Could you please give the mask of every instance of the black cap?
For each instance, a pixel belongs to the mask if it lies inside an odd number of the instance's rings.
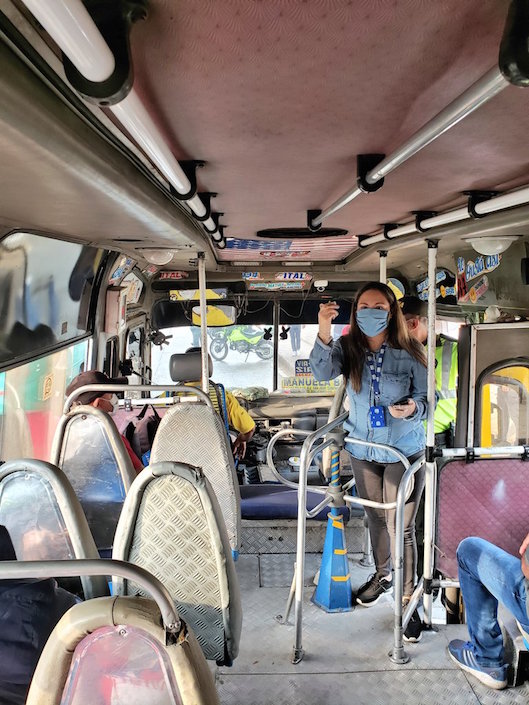
[[[111,378],[104,373],[97,370],[89,370],[79,374],[71,381],[66,390],[67,397],[73,392],[83,386],[90,385],[105,385],[118,384],[123,385],[128,383],[127,377]],[[103,391],[92,391],[83,393],[75,399],[75,403],[84,405],[88,405],[106,393]]]
[[[403,314],[421,317],[428,317],[428,307],[427,302],[423,301],[415,296],[405,296],[398,300]]]

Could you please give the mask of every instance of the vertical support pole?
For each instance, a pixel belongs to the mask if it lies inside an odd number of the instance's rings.
[[[436,339],[435,325],[436,319],[436,282],[437,242],[428,240],[428,327],[427,350],[427,403],[428,407],[427,418],[426,447],[424,541],[424,581],[425,591],[423,596],[424,618],[425,625],[431,625],[432,615],[432,598],[431,581],[433,577],[434,556],[433,551],[435,521],[436,473],[434,453],[435,439],[434,421],[435,403],[435,361]]]
[[[318,583],[312,599],[313,603],[327,612],[337,612],[348,611],[352,609],[352,595],[345,537],[344,520],[337,507],[332,506],[329,514]],[[340,450],[333,442],[331,458],[331,478],[330,487],[340,489]]]
[[[280,299],[275,299],[273,303],[273,387],[274,391],[278,389],[278,356],[279,334],[280,304]]]
[[[360,561],[360,565],[367,567],[372,567],[375,565],[373,555],[369,529],[367,518],[367,515],[364,515],[364,532],[363,551],[363,555]]]
[[[387,258],[388,252],[384,250],[379,250],[379,282],[386,284],[387,280]]]
[[[305,441],[301,450],[298,489],[298,504],[297,537],[295,572],[294,578],[295,582],[294,614],[295,624],[295,640],[292,652],[291,661],[294,665],[300,663],[303,658],[302,637],[303,603],[304,581],[305,549],[306,514],[307,480],[309,461],[308,455],[312,446],[312,439],[310,435]]]
[[[201,325],[202,379],[201,387],[207,395],[209,392],[209,367],[208,352],[207,329],[207,315],[206,292],[206,273],[205,252],[198,252],[198,270],[199,292],[200,313]]]

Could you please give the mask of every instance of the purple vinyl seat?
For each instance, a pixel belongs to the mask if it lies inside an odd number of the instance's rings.
[[[528,530],[526,513],[529,482],[529,463],[516,459],[481,459],[469,464],[461,460],[449,462],[442,466],[439,472],[438,495],[438,514],[436,548],[436,568],[446,577],[457,578],[456,550],[461,540],[469,536],[477,536],[492,542],[511,554],[518,556],[518,549]]]

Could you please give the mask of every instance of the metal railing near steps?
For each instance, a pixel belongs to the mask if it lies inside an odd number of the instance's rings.
[[[177,634],[181,628],[181,622],[171,596],[163,584],[153,575],[143,568],[124,561],[105,559],[83,559],[77,560],[19,561],[0,561],[0,580],[13,579],[47,578],[51,576],[59,578],[64,577],[103,576],[116,575],[133,581],[149,593],[159,608],[167,636]]]
[[[383,509],[396,509],[395,574],[394,644],[389,656],[396,663],[405,663],[408,659],[403,648],[403,633],[420,595],[420,589],[417,588],[404,614],[402,608],[403,581],[404,523],[404,506],[407,497],[412,490],[414,474],[424,465],[424,458],[420,458],[411,465],[405,456],[394,448],[381,444],[350,438],[346,438],[345,442],[382,449],[393,454],[404,466],[405,470],[399,486],[396,502],[390,503],[378,503],[356,497],[344,497],[344,488],[325,488],[326,496],[318,508],[318,512],[326,505],[337,507],[342,506],[346,503],[377,507]],[[291,660],[295,665],[303,659],[302,636],[303,594],[303,583],[305,550],[307,475],[313,446],[316,441],[328,434],[332,437],[317,447],[318,451],[332,443],[334,450],[341,450],[335,431],[341,426],[348,416],[347,411],[307,436],[302,448],[300,463],[298,494],[297,548],[294,580],[289,597],[284,622],[288,619],[292,598],[295,603],[295,639]]]

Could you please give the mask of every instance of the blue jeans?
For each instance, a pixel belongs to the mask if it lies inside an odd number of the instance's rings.
[[[496,668],[504,665],[504,656],[503,639],[497,617],[498,603],[501,602],[514,616],[524,628],[529,629],[529,618],[527,613],[525,579],[521,569],[521,560],[481,538],[471,537],[463,540],[458,546],[457,555],[459,570],[459,579],[466,609],[467,626],[477,663],[482,666]]]

